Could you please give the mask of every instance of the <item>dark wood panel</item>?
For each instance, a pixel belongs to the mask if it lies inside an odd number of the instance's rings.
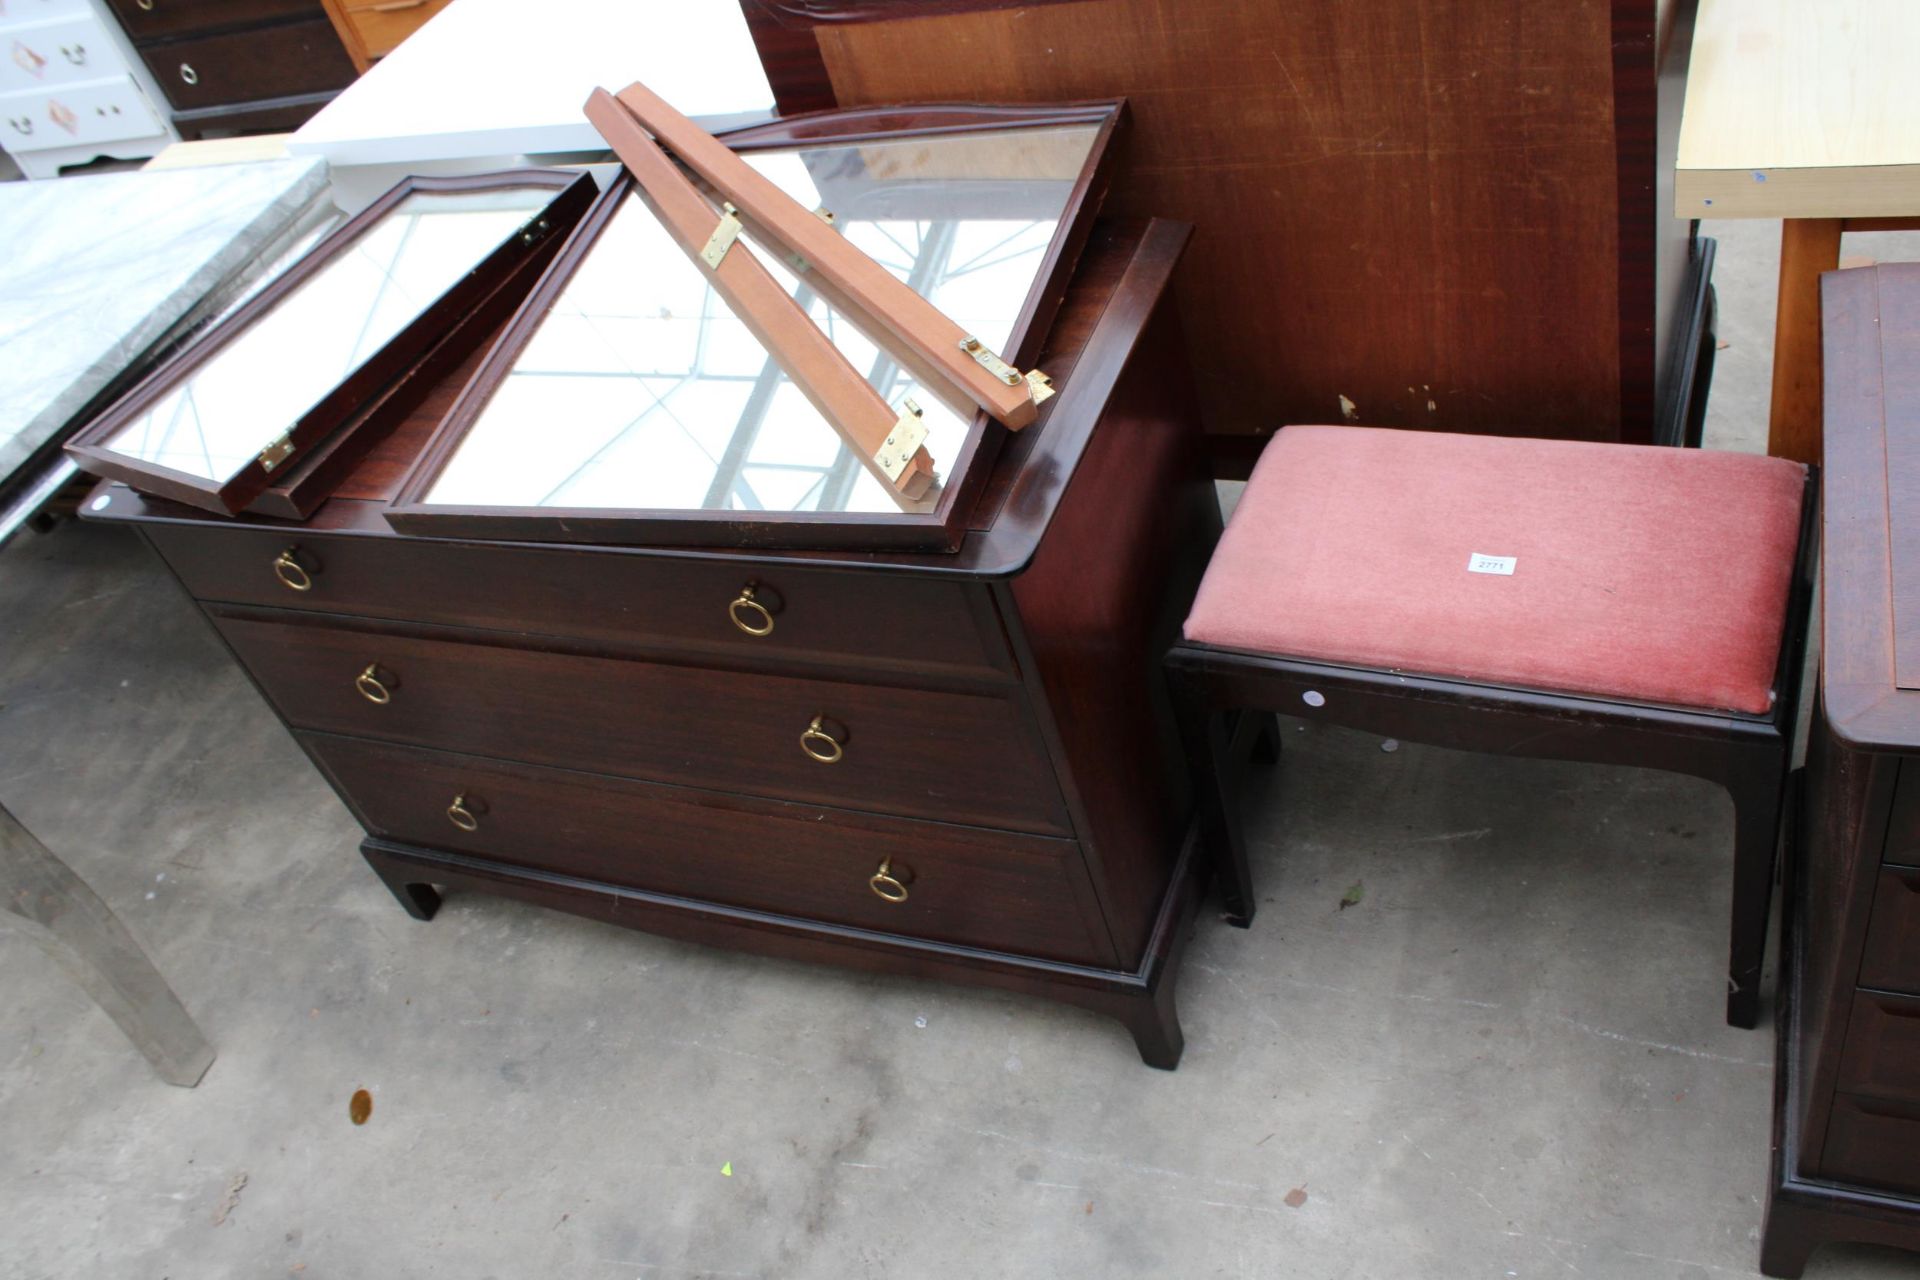
[[[613,884],[922,938],[1110,967],[1115,959],[1078,848],[1071,841],[869,815],[649,784],[307,733],[302,740],[373,834]],[[907,894],[904,902],[885,901],[868,883],[884,863]],[[457,796],[476,830],[462,830],[448,810]]]
[[[208,32],[225,28],[257,25],[290,19],[325,17],[320,0],[107,0],[111,10],[129,36],[136,41]]]
[[[1824,1172],[1828,1178],[1920,1195],[1920,1106],[1894,1103],[1881,1099],[1842,1095],[1836,1098],[1827,1141]]]
[[[1862,990],[1856,993],[1838,1083],[1841,1091],[1920,1103],[1920,998]],[[1920,1147],[1914,1148],[1914,1159],[1920,1162]]]
[[[640,662],[500,644],[488,634],[209,606],[217,626],[284,718],[296,727],[432,747],[455,746],[478,755],[886,813],[1054,834],[1071,834],[1056,786],[1019,695],[983,696]],[[822,763],[807,756],[800,739],[815,718],[845,749],[837,763]],[[371,663],[390,700],[380,706],[356,690],[356,679]]]
[[[762,664],[807,661],[876,670],[920,670],[1007,680],[1013,667],[989,598],[979,586],[889,575],[842,573],[697,559],[586,555],[565,551],[471,543],[315,535],[303,530],[178,525],[149,527],[150,538],[189,591],[200,600],[312,610],[590,639],[646,650],[710,653]],[[729,609],[748,586],[772,615],[772,633],[752,636],[735,625]],[[285,553],[312,584],[296,591],[277,575],[274,563]],[[749,605],[736,611],[753,626],[766,623]]]
[[[1155,351],[1179,348],[1177,321],[1164,306],[1147,328],[1031,566],[1009,585],[1030,667],[1077,829],[1096,866],[1122,957],[1132,959],[1146,944],[1152,904],[1163,894],[1187,811],[1182,764],[1163,750],[1175,738],[1157,664],[1173,639],[1220,527],[1217,500],[1205,470],[1192,391],[1182,374],[1156,362]],[[1122,289],[1114,306],[1153,304]],[[1110,519],[1117,509],[1140,513],[1123,524]],[[1133,745],[1116,753],[1116,741]]]
[[[1877,989],[1920,995],[1920,869],[1887,866],[1879,874],[1859,975],[1860,985]]]
[[[1797,1001],[1798,1106],[1803,1137],[1796,1174],[1817,1178],[1830,1105],[1839,1079],[1865,931],[1900,762],[1897,757],[1853,751],[1828,732],[1824,689],[1815,709],[1805,777],[1806,812],[1804,846],[1798,853],[1805,865],[1796,894],[1805,919],[1806,961]]]
[[[1181,217],[1201,228],[1180,300],[1210,431],[1259,433],[1289,421],[1340,421],[1343,395],[1368,424],[1591,438],[1647,437],[1653,393],[1653,275],[1656,130],[1654,1],[1368,0],[1359,3],[1115,0],[1025,6],[744,0],[783,109],[927,100],[1032,101],[1125,94],[1138,124],[1108,207],[1117,214]],[[1622,368],[1622,335],[1647,348]],[[1615,111],[1616,86],[1635,100]],[[1622,423],[1623,398],[1638,417]]]
[[[138,51],[171,103],[182,111],[337,90],[352,82],[357,73],[330,22],[324,16],[268,27],[142,46]]]

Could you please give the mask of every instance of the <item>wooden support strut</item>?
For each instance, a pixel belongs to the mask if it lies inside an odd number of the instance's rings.
[[[895,356],[927,392],[966,416],[981,407],[1009,428],[1018,429],[1034,421],[1038,404],[1053,393],[1042,374],[1023,376],[920,295],[644,85],[636,82],[616,96],[646,130],[701,178],[735,204],[744,223],[758,237],[783,254],[794,255],[806,261],[809,283],[872,341]]]
[[[682,248],[699,264],[715,289],[789,378],[848,444],[857,458],[885,487],[911,502],[924,496],[934,480],[934,460],[921,442],[926,437],[917,406],[906,400],[898,413],[855,369],[746,246],[732,242],[740,229],[731,207],[719,214],[621,103],[603,89],[593,91],[584,112],[634,177],[635,189]]]

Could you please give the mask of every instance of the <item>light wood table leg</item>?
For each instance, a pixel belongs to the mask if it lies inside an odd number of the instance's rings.
[[[1786,219],[1783,225],[1768,453],[1810,464],[1819,463],[1821,454],[1822,394],[1819,275],[1838,266],[1844,219]]]

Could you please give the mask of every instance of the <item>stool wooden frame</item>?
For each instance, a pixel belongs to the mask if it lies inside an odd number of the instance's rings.
[[[1639,766],[1706,778],[1727,789],[1735,808],[1734,876],[1727,1009],[1727,1022],[1746,1029],[1755,1026],[1785,788],[1795,730],[1816,550],[1817,477],[1810,473],[1771,710],[1760,714],[1706,711],[1475,683],[1180,642],[1164,661],[1195,779],[1203,850],[1216,860],[1229,923],[1250,926],[1255,902],[1238,805],[1231,711],[1279,712],[1414,742],[1499,755]]]

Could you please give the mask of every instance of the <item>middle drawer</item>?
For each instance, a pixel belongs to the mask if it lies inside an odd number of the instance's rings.
[[[1860,986],[1920,996],[1920,869],[1884,864],[1878,876],[1858,981]]]
[[[301,728],[395,741],[497,758],[892,814],[1052,834],[1072,833],[1046,756],[1019,694],[967,694],[680,666],[487,643],[485,636],[433,635],[378,622],[208,606],[218,628],[287,721]]]

